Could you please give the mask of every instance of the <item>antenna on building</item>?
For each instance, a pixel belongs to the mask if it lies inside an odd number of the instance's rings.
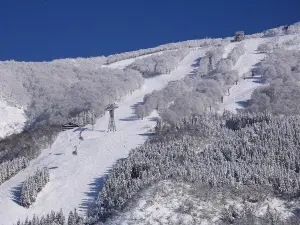
[[[114,104],[110,104],[106,106],[105,111],[108,111],[109,112],[109,116],[108,131],[106,132],[112,131],[116,131],[115,121],[114,116],[114,110],[119,107],[118,106],[116,103],[112,103]]]

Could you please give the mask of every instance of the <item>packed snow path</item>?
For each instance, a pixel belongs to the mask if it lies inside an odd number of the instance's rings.
[[[251,71],[257,63],[259,63],[265,56],[265,54],[261,54],[257,52],[257,48],[259,44],[260,44],[266,41],[260,38],[256,39],[250,39],[244,41],[246,51],[239,59],[233,69],[238,71],[239,77],[240,77],[237,85],[233,85],[230,89],[230,95],[227,93],[225,93],[224,100],[220,107],[219,111],[222,112],[225,110],[230,110],[228,111],[234,112],[238,109],[244,108],[247,104],[247,102],[251,97],[252,92],[257,88],[266,85],[261,82],[261,76],[249,77],[250,73],[248,72]],[[232,49],[235,43],[228,45],[227,49]],[[247,75],[246,79],[243,79],[244,74],[248,74]],[[225,52],[230,52],[227,50],[225,49]]]
[[[108,117],[107,113],[104,117],[97,120],[93,131],[90,125],[86,127],[82,134],[83,140],[79,141],[79,134],[80,130],[74,130],[61,132],[51,148],[43,150],[41,154],[37,159],[33,160],[28,168],[21,172],[11,179],[0,186],[0,225],[6,225],[16,223],[18,219],[24,220],[27,216],[32,218],[33,214],[39,216],[47,213],[52,210],[58,211],[62,208],[66,214],[76,207],[83,216],[87,208],[97,195],[101,186],[104,177],[112,166],[118,159],[126,157],[130,150],[142,144],[145,140],[150,127],[155,126],[154,113],[143,120],[138,120],[135,115],[133,109],[135,105],[143,100],[144,95],[151,92],[162,88],[170,81],[180,79],[189,74],[193,71],[196,60],[205,54],[207,48],[203,49],[194,49],[180,64],[177,69],[170,74],[158,76],[150,79],[146,79],[142,88],[125,97],[119,104],[119,108],[116,109],[115,116],[117,131],[113,133],[107,133]],[[18,203],[18,198],[21,183],[38,168],[47,167],[50,169],[50,181],[46,186],[39,194],[36,202],[28,209],[21,207]],[[131,59],[120,62],[110,65],[116,68],[122,68],[131,63]],[[76,145],[78,149],[78,156],[71,155]]]

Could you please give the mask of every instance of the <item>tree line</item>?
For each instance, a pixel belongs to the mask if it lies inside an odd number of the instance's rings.
[[[30,176],[22,183],[20,195],[20,204],[25,207],[28,208],[35,202],[38,194],[45,186],[49,181],[50,177],[49,169],[46,167],[42,168],[44,169],[39,169],[31,176]]]
[[[23,157],[18,157],[20,158],[16,158],[10,161],[5,161],[0,164],[0,185],[11,178],[15,175],[20,171],[28,166],[29,162],[29,161],[27,158]]]
[[[16,225],[80,225],[87,224],[82,217],[79,216],[77,210],[75,209],[72,211],[70,211],[68,216],[66,217],[61,209],[60,212],[56,212],[52,211],[44,216],[39,217],[34,215],[32,219],[25,218],[27,219],[24,222],[18,221]]]

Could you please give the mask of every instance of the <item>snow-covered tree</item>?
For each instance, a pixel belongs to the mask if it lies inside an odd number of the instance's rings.
[[[26,168],[27,167],[29,163],[28,159],[24,157],[19,157],[21,158],[17,158],[10,161],[6,161],[0,164],[0,185],[15,175],[21,170]]]
[[[21,205],[27,208],[29,208],[32,203],[35,202],[36,198],[38,194],[49,181],[50,174],[48,168],[44,168],[36,171],[35,174],[27,178],[23,183],[21,187],[20,202]]]
[[[185,49],[179,49],[181,50],[172,51],[168,51],[161,54],[156,55],[152,55],[144,58],[135,60],[132,64],[127,67],[138,71],[145,77],[151,77],[156,76],[162,74],[168,74],[178,66],[179,62],[189,54],[189,50]]]

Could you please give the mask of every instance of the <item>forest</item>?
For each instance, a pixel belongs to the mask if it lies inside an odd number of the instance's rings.
[[[299,140],[299,116],[275,116],[267,113],[245,114],[233,115],[228,112],[223,115],[215,115],[209,114],[198,116],[191,116],[175,124],[167,123],[158,131],[156,136],[147,141],[144,145],[133,150],[128,157],[115,165],[99,195],[96,207],[89,213],[103,220],[119,211],[140,191],[162,180],[171,180],[195,183],[213,188],[232,187],[240,186],[269,189],[274,195],[292,199],[298,196],[300,180],[299,175],[300,168],[299,159],[300,155],[298,149],[300,144]]]
[[[267,113],[258,113],[252,114],[248,113],[232,114],[226,111],[223,115],[215,114],[206,114],[190,116],[176,123],[164,123],[163,127],[157,130],[156,135],[152,137],[143,145],[132,150],[127,158],[119,161],[112,169],[99,195],[95,205],[89,210],[89,217],[74,224],[91,224],[99,220],[104,222],[121,212],[128,203],[133,200],[136,195],[146,188],[156,184],[160,181],[167,180],[195,184],[202,188],[208,187],[219,193],[223,189],[229,191],[239,187],[241,188],[241,195],[245,195],[246,201],[257,201],[255,196],[259,196],[259,190],[268,190],[268,194],[281,198],[293,200],[298,197],[300,181],[299,175],[300,169],[300,155],[298,150],[300,146],[299,126],[300,122],[300,116],[278,116]],[[232,217],[227,211],[226,222],[223,216],[221,224],[246,224],[247,219],[259,220],[261,224],[297,224],[297,218],[292,217],[287,220],[278,219],[275,223],[267,215],[258,217],[254,214],[246,211],[238,217]]]

